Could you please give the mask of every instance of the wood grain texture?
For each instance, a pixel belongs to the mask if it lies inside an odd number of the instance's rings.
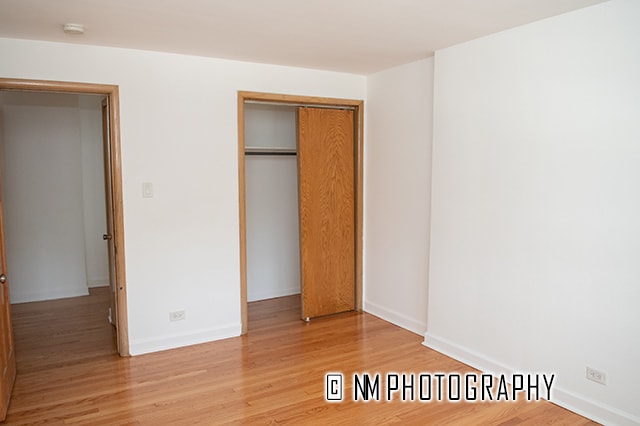
[[[115,261],[115,245],[113,241],[114,228],[113,211],[113,200],[111,182],[112,182],[110,162],[111,153],[110,152],[110,137],[109,112],[108,99],[103,99],[101,108],[102,114],[103,157],[106,209],[106,234],[112,237],[103,242],[107,244],[109,277],[111,323],[117,328],[118,324],[117,293],[116,274]]]
[[[126,271],[125,260],[124,213],[123,208],[122,175],[121,147],[120,128],[119,89],[117,85],[105,88],[108,90],[107,99],[109,103],[110,147],[110,166],[113,222],[113,245],[115,253],[115,273],[117,315],[117,329],[118,351],[121,356],[129,356],[128,320]]]
[[[54,424],[97,425],[172,425],[267,424],[316,425],[392,424],[411,425],[438,424],[537,425],[542,424],[587,425],[595,423],[548,402],[454,403],[419,403],[395,401],[384,403],[345,402],[329,404],[324,400],[324,373],[341,370],[346,376],[355,372],[466,372],[472,369],[421,345],[421,337],[365,313],[350,312],[303,323],[299,318],[300,298],[290,297],[250,303],[248,311],[251,333],[245,336],[130,358],[115,355],[112,330],[105,318],[108,302],[108,289],[100,288],[87,297],[16,305],[13,311],[18,359],[18,375],[7,421],[11,425]]]
[[[237,118],[238,122],[238,175],[239,197],[239,216],[240,278],[241,314],[241,333],[246,334],[248,330],[247,291],[247,274],[246,221],[246,202],[245,147],[245,127],[244,110],[245,100],[243,94],[239,92],[238,97],[238,114]]]
[[[242,334],[246,333],[248,329],[246,267],[246,223],[244,155],[244,106],[246,101],[261,101],[288,104],[299,104],[353,107],[357,118],[356,131],[356,195],[355,230],[356,234],[355,247],[355,309],[362,310],[363,279],[363,197],[364,125],[364,102],[360,100],[355,100],[339,98],[319,97],[266,93],[262,92],[238,91],[238,145],[239,181],[240,250],[241,311],[242,323]]]
[[[356,150],[356,159],[355,163],[356,171],[355,175],[356,197],[356,216],[355,230],[356,234],[355,243],[355,268],[356,272],[355,283],[355,308],[362,311],[363,303],[363,245],[364,241],[363,237],[364,233],[363,219],[364,215],[364,120],[364,105],[362,101],[355,111],[356,119],[355,128],[357,132],[355,144]]]
[[[7,271],[7,267],[5,251],[3,211],[1,178],[0,180],[0,274],[4,274],[7,280],[4,284],[0,282],[0,390],[0,421],[5,418],[11,396],[16,373],[16,363],[14,345],[14,339],[12,330],[9,297],[9,275]]]
[[[240,91],[239,95],[244,100],[267,101],[265,102],[286,103],[311,104],[318,104],[330,106],[362,107],[362,101],[358,100],[345,99],[341,98],[320,97],[312,96],[305,96],[282,94],[268,93],[260,92]]]
[[[312,318],[352,310],[355,306],[355,218],[354,119],[353,111],[337,109],[317,108],[299,108],[297,113],[298,121],[298,166],[300,242],[302,305],[302,318]]]
[[[113,226],[113,245],[115,253],[115,278],[117,290],[116,296],[118,329],[118,343],[119,353],[124,356],[129,355],[127,295],[124,241],[124,216],[123,207],[121,149],[119,111],[119,88],[115,85],[55,81],[35,80],[0,78],[0,90],[9,90],[31,92],[54,93],[66,93],[100,95],[106,96],[109,113],[109,156],[111,183]]]

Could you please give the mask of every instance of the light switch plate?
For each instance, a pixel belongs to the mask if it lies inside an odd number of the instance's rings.
[[[150,182],[144,182],[143,185],[143,198],[153,198],[153,184]]]

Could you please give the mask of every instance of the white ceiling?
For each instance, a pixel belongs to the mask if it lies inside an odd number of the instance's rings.
[[[33,39],[161,51],[366,74],[430,56],[435,50],[534,21],[598,3],[605,0],[0,0],[0,37]],[[86,33],[80,37],[62,33],[63,23],[78,23],[86,25]]]

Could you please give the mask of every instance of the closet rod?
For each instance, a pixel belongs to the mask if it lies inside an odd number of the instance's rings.
[[[275,152],[271,151],[257,152],[252,152],[250,151],[245,153],[246,156],[297,156],[296,152]]]
[[[322,108],[333,109],[352,110],[356,110],[355,106],[336,105],[320,104],[297,103],[293,102],[283,102],[267,101],[246,99],[244,102],[245,104],[266,105],[277,106],[300,107]]]
[[[295,149],[285,148],[257,148],[245,147],[245,155],[289,155],[295,156],[297,153]]]

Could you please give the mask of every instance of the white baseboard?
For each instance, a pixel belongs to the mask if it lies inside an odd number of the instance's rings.
[[[640,425],[640,417],[579,395],[558,387],[554,387],[552,393],[552,403],[603,424],[612,425]],[[428,333],[424,334],[423,345],[483,372],[495,374],[505,374],[510,377],[516,370],[490,358],[440,337]]]
[[[274,298],[287,296],[296,294],[300,294],[300,287],[288,287],[290,288],[277,289],[269,291],[257,292],[248,292],[247,301],[250,302],[269,299]]]
[[[69,289],[46,290],[28,293],[22,293],[12,288],[10,292],[10,303],[15,304],[33,302],[51,300],[89,295],[87,287],[81,287],[83,288]]]
[[[90,288],[101,287],[105,287],[110,285],[108,277],[88,277],[87,280],[87,287]]]
[[[364,311],[391,323],[420,335],[424,335],[426,328],[426,323],[421,322],[395,311],[381,306],[375,303],[365,300],[363,308]]]
[[[181,334],[177,334],[148,339],[132,339],[130,342],[130,355],[139,355],[198,344],[210,342],[227,338],[241,336],[241,323],[232,325],[201,330]]]

